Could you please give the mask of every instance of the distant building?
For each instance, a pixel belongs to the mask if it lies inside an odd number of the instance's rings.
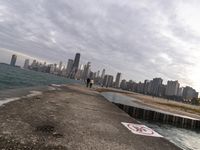
[[[167,84],[165,95],[168,96],[178,96],[178,92],[179,88],[180,85],[178,81],[168,81]]]
[[[69,76],[72,70],[73,65],[74,61],[72,59],[68,59],[68,61],[66,71],[66,75]]]
[[[105,73],[105,69],[102,70],[101,78],[104,79]]]
[[[120,84],[120,88],[124,90],[128,89],[127,88],[126,80],[124,79],[123,79]]]
[[[127,83],[126,81],[127,89],[127,90],[132,91],[136,91],[137,89],[137,83],[131,80],[130,79]]]
[[[89,78],[94,80],[95,73],[91,71],[90,70],[89,77]]]
[[[120,87],[121,74],[122,73],[117,73],[115,83],[115,87],[118,88]]]
[[[103,81],[103,86],[110,87],[112,87],[113,83],[113,76],[111,75],[105,75]]]
[[[78,70],[80,59],[80,53],[76,53],[73,65],[72,70],[70,73],[70,78],[75,78],[75,76]]]
[[[84,81],[87,80],[87,79],[90,75],[90,70],[91,72],[90,68],[91,66],[91,62],[89,62],[85,65],[84,66],[82,78]]]
[[[62,63],[63,65],[62,61],[60,61],[59,66],[59,71],[63,70],[62,69]]]
[[[183,89],[185,88],[181,87],[178,89],[178,91],[177,96],[180,97],[184,96],[183,95]]]
[[[27,69],[28,69],[29,65],[29,59],[26,59],[24,63],[24,67],[22,68]]]
[[[148,94],[148,90],[150,85],[150,81],[149,80],[145,80],[144,83],[144,92],[142,93],[147,94]]]
[[[164,84],[160,85],[158,91],[158,95],[156,96],[163,97],[164,97],[166,92],[166,85],[162,85]]]
[[[183,89],[183,98],[186,100],[190,100],[194,98],[198,98],[198,92],[196,92],[196,90],[191,87],[187,86]]]
[[[53,74],[55,69],[53,64],[50,64],[49,67],[49,73]]]
[[[136,92],[140,93],[144,93],[144,85],[146,84],[139,82],[136,86]]]
[[[17,55],[12,55],[11,61],[10,64],[11,66],[15,66],[16,64],[17,59]]]
[[[162,84],[163,80],[164,79],[158,78],[154,78],[152,82],[151,89],[151,93],[150,94],[154,96],[159,96],[159,89]]]
[[[101,77],[100,76],[100,70],[98,70],[97,73],[97,78]]]

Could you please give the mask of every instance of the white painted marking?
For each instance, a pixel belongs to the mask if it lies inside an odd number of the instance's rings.
[[[150,128],[146,126],[141,124],[136,124],[130,123],[120,122],[133,133],[139,135],[147,136],[158,137],[163,137],[163,136],[159,134]]]

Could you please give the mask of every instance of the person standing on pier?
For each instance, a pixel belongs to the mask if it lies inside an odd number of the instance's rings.
[[[90,83],[91,79],[90,81],[90,78],[87,78],[86,88],[87,87],[89,87]]]
[[[92,88],[93,83],[94,85],[94,80],[91,80],[90,83],[90,88]]]

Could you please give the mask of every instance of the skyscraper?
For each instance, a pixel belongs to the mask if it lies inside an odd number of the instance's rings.
[[[105,75],[103,81],[103,86],[110,87],[112,87],[113,83],[113,76],[111,75]]]
[[[123,79],[120,84],[120,88],[124,90],[127,89],[127,84],[125,79]]]
[[[115,83],[115,87],[118,88],[120,87],[120,85],[121,73],[117,73]]]
[[[104,79],[105,73],[105,69],[102,70],[101,78]]]
[[[168,96],[177,96],[178,94],[179,87],[180,85],[178,81],[168,81],[167,84],[165,95]]]
[[[162,84],[163,80],[164,79],[158,78],[154,78],[151,85],[151,95],[158,96],[159,96],[159,89]]]
[[[24,69],[28,69],[29,65],[29,59],[26,59],[24,63]]]
[[[183,89],[183,98],[187,100],[190,100],[194,98],[198,98],[198,92],[196,92],[196,90],[191,87],[187,86]]]
[[[97,73],[97,79],[100,75],[100,70],[98,70]]]
[[[72,59],[68,59],[68,60],[67,66],[66,73],[69,78],[70,73],[71,73],[74,61]]]
[[[85,80],[89,77],[90,72],[91,62],[89,62],[84,66],[83,75],[82,79]]]
[[[59,66],[59,71],[63,70],[62,69],[62,63],[63,65],[62,61],[60,61]]]
[[[78,70],[80,59],[80,53],[76,53],[75,57],[74,62],[71,73],[70,74],[70,78],[75,78],[75,76]]]
[[[183,93],[183,89],[185,89],[183,87],[179,87],[177,96],[182,97]]]
[[[12,55],[11,61],[10,64],[11,66],[15,66],[16,65],[17,55]]]

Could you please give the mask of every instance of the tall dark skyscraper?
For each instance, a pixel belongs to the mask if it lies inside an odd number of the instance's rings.
[[[70,73],[72,70],[73,65],[74,61],[72,59],[68,59],[67,67],[66,71],[68,78],[70,74]]]
[[[10,64],[11,66],[15,66],[17,58],[17,55],[12,55],[11,61]]]
[[[74,61],[73,68],[77,68],[78,70],[80,59],[80,53],[76,53]]]
[[[120,85],[121,73],[117,73],[115,83],[115,87],[118,88],[119,88]]]
[[[80,59],[80,53],[76,53],[75,57],[74,62],[71,73],[70,74],[70,78],[75,78],[75,76],[78,70]]]

